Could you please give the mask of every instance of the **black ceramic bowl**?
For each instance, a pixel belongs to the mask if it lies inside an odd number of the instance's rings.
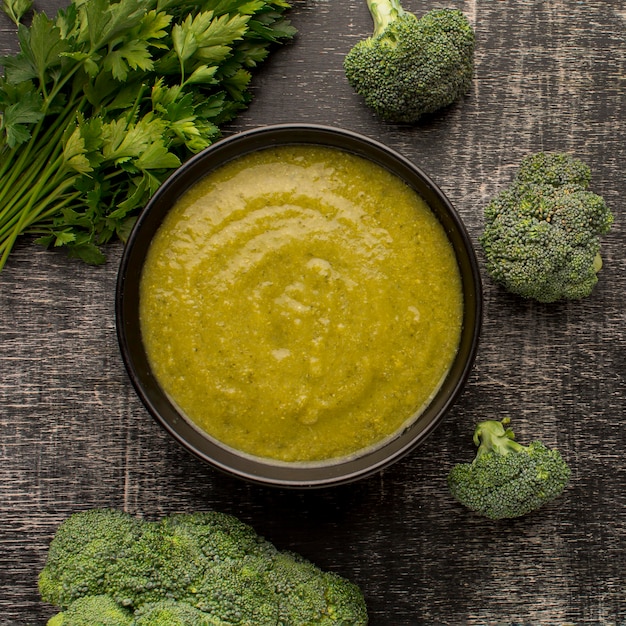
[[[319,487],[349,482],[376,472],[402,457],[417,446],[435,429],[461,392],[470,372],[477,350],[482,314],[482,297],[480,277],[474,250],[461,219],[443,193],[419,167],[386,146],[353,132],[323,126],[298,124],[271,126],[245,132],[219,141],[184,164],[160,187],[138,219],[125,248],[118,276],[116,299],[117,330],[121,353],[133,385],[149,412],[173,438],[198,457],[219,469],[244,479],[264,484],[300,488]],[[160,387],[151,370],[142,342],[139,315],[139,285],[144,259],[153,237],[170,208],[185,191],[209,172],[226,162],[243,154],[269,147],[290,144],[314,144],[342,149],[373,161],[393,172],[417,191],[429,205],[442,224],[454,248],[462,278],[464,302],[464,318],[459,350],[445,381],[426,409],[406,429],[380,447],[368,450],[364,455],[327,462],[321,465],[287,464],[241,454],[207,436],[180,414]]]

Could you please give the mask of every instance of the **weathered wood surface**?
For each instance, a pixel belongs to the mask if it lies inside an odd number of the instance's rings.
[[[383,473],[353,486],[310,493],[281,492],[244,484],[206,468],[170,440],[149,417],[135,395],[125,373],[116,343],[113,296],[120,247],[112,246],[106,266],[93,269],[21,241],[0,278],[0,625],[42,625],[53,610],[39,601],[35,580],[58,522],[76,510],[109,505],[147,516],[212,507],[239,515],[282,548],[290,548],[356,581],[365,590],[373,626],[436,624],[626,624],[626,429],[623,424],[626,395],[626,276],[624,216],[625,177],[626,7],[619,0],[472,0],[452,2],[472,19],[478,38],[476,75],[470,96],[459,105],[414,128],[378,122],[352,92],[343,75],[342,59],[353,43],[370,32],[371,22],[363,0],[296,0],[291,16],[300,33],[295,43],[278,51],[256,76],[254,104],[225,133],[276,122],[312,122],[332,124],[368,134],[392,146],[427,170],[456,205],[475,241],[480,231],[482,205],[508,181],[522,156],[541,149],[571,151],[592,165],[594,189],[605,197],[615,212],[616,224],[604,241],[605,267],[598,287],[587,301],[547,306],[522,301],[502,292],[485,277],[485,318],[481,350],[466,390],[439,430],[416,452]],[[519,439],[527,440],[537,434],[563,451],[574,471],[567,495],[541,512],[516,521],[492,523],[471,515],[452,502],[444,483],[452,463],[472,458],[471,430],[477,419],[513,415]],[[0,52],[16,51],[17,39],[10,21],[0,17]],[[436,5],[406,0],[406,7],[419,13]],[[60,0],[41,0],[35,5],[52,13]]]

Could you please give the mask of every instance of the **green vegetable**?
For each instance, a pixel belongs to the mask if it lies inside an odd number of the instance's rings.
[[[102,572],[107,571],[134,546],[143,534],[143,523],[138,519],[119,511],[109,510],[94,510],[86,513],[70,516],[60,528],[50,546],[46,565],[39,577],[39,587],[41,595],[49,602],[58,606],[67,607],[73,600],[85,596],[103,594],[102,581]]]
[[[333,625],[346,624],[356,626],[368,624],[367,612],[362,593],[356,585],[332,572],[325,572],[296,554],[279,551],[273,544],[258,536],[252,527],[231,516],[216,512],[176,514],[154,522],[144,521],[120,511],[99,509],[73,514],[59,527],[51,543],[46,563],[38,579],[42,599],[61,608],[62,612],[51,619],[48,626],[81,626],[83,616],[91,616],[91,624],[145,626],[218,626]],[[105,621],[105,616],[115,615],[119,613],[119,622]],[[130,614],[132,621],[124,621]]]
[[[365,103],[382,119],[392,122],[414,123],[424,115],[450,105],[465,95],[470,88],[474,69],[475,34],[469,22],[460,11],[453,9],[433,9],[419,19],[413,14],[403,9],[399,0],[367,0],[375,28],[372,36],[358,42],[345,57],[344,68],[347,79],[355,91],[365,99]]]
[[[514,294],[548,303],[563,299],[579,299],[590,295],[598,280],[598,273],[602,266],[599,236],[608,233],[613,222],[613,216],[602,197],[589,191],[591,169],[581,161],[568,154],[540,152],[526,157],[522,162],[514,181],[488,204],[484,210],[485,226],[480,241],[485,254],[487,271],[495,281]]]
[[[250,103],[250,70],[266,58],[272,45],[288,40],[296,33],[282,15],[290,5],[284,0],[204,0],[195,4],[180,0],[76,0],[52,19],[35,12],[30,26],[18,25],[19,53],[0,59],[5,74],[0,79],[0,270],[4,265],[17,237],[28,232],[45,246],[64,246],[70,254],[91,263],[103,263],[102,245],[114,238],[125,240],[137,214],[165,178],[185,159],[213,143],[220,135],[220,127]],[[28,0],[4,0],[3,10],[18,23],[28,7]]]
[[[96,595],[80,598],[72,603],[68,609],[54,616],[48,621],[47,626],[135,626],[131,612],[121,607],[110,597],[106,595]]]
[[[32,9],[32,0],[2,0],[2,9],[15,24],[19,25],[21,19]]]
[[[448,486],[453,496],[466,507],[490,519],[515,518],[532,512],[561,494],[569,481],[571,471],[558,450],[548,448],[540,441],[534,441],[525,447],[514,440],[514,432],[506,426],[510,420],[506,418],[501,421],[489,420],[478,423],[474,433],[474,443],[479,447],[474,462],[455,465],[448,476]]]
[[[153,603],[147,603],[143,605],[135,612],[133,626],[228,626],[226,622],[211,617],[205,613],[184,602],[173,600],[163,600]]]

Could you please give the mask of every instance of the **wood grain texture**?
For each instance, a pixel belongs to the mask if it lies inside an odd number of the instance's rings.
[[[476,74],[471,93],[463,102],[413,127],[380,123],[351,90],[343,74],[342,59],[352,45],[371,31],[371,20],[363,0],[296,0],[290,15],[300,33],[294,43],[278,50],[255,76],[253,105],[223,132],[227,134],[269,123],[314,121],[359,131],[390,145],[428,171],[457,207],[475,242],[482,226],[482,206],[509,181],[522,156],[541,149],[571,151],[593,167],[593,189],[603,195],[614,211],[617,222],[603,244],[605,266],[594,294],[585,301],[547,306],[521,300],[503,292],[484,276],[485,316],[481,349],[467,388],[438,431],[420,449],[381,474],[351,486],[304,493],[259,488],[216,473],[183,451],[152,421],[132,390],[119,354],[115,336],[114,287],[121,246],[111,245],[107,265],[93,269],[21,240],[0,278],[0,626],[42,625],[54,610],[39,600],[35,581],[56,526],[70,513],[90,507],[115,506],[150,518],[177,511],[214,508],[242,517],[280,547],[292,549],[356,581],[365,591],[373,626],[540,624],[626,624],[626,430],[623,425],[626,394],[626,238],[623,215],[626,109],[626,9],[618,0],[474,0],[450,2],[470,16],[478,37]],[[491,523],[462,510],[448,495],[444,479],[452,464],[473,457],[471,433],[476,420],[510,414],[521,442],[537,436],[562,450],[573,469],[572,482],[563,498],[541,511],[520,520]],[[0,54],[17,50],[15,30],[6,18],[0,16]],[[405,6],[417,13],[442,4],[405,0]],[[57,0],[41,0],[35,5],[51,14],[62,4]]]

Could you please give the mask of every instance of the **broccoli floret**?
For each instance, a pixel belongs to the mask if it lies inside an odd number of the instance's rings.
[[[205,560],[205,571],[183,597],[189,603],[205,612],[230,623],[256,624],[260,626],[276,623],[277,605],[274,590],[268,585],[267,570],[273,557],[279,553],[275,546],[258,535],[252,527],[233,516],[213,511],[188,514],[177,514],[166,518],[172,532],[180,537],[185,537],[194,542],[196,548]]]
[[[330,572],[322,572],[311,562],[299,555],[291,552],[282,552],[274,558],[269,576],[279,596],[280,623],[291,624],[303,624],[330,626],[334,624],[367,624],[367,613],[360,590],[351,582]]]
[[[358,625],[367,623],[367,611],[361,592],[355,584],[333,573],[321,571],[317,566],[295,553],[278,551],[272,546],[271,551],[264,547],[257,553],[252,553],[234,560],[219,561],[210,567],[204,580],[200,582],[186,601],[209,614],[213,615],[230,624],[252,624],[256,626],[293,625],[301,624],[327,626],[342,624]]]
[[[94,509],[72,515],[58,528],[49,550],[45,567],[39,575],[39,589],[43,600],[65,609],[76,599],[84,596],[97,595],[103,592],[103,574],[133,546],[140,536],[144,525],[140,520],[120,511]]]
[[[279,601],[280,623],[302,623],[308,616],[311,624],[321,624],[330,623],[330,613],[326,595],[327,585],[326,577],[309,561],[293,553],[284,552],[273,560],[270,578],[278,594]]]
[[[571,471],[558,450],[547,448],[541,441],[534,441],[527,446],[523,446],[514,440],[514,432],[507,425],[510,420],[506,418],[501,421],[489,420],[478,423],[474,433],[474,443],[479,447],[476,456],[472,463],[455,464],[448,476],[448,483],[451,493],[461,504],[490,519],[515,518],[532,512],[561,494],[569,481]]]
[[[194,539],[183,533],[176,532],[169,519],[165,518],[159,522],[144,523],[140,534],[134,544],[127,549],[124,554],[108,567],[104,575],[104,590],[123,606],[136,608],[147,602],[154,602],[162,599],[173,598],[178,599],[188,592],[204,574],[207,562]]]
[[[120,606],[110,597],[106,595],[83,596],[72,602],[66,610],[52,617],[47,623],[48,626],[135,626],[132,613]]]
[[[578,299],[589,296],[598,280],[598,273],[602,266],[599,236],[608,233],[613,222],[613,216],[602,197],[588,190],[591,177],[590,168],[581,161],[568,154],[540,152],[526,157],[522,162],[514,181],[484,207],[485,225],[480,241],[485,255],[487,271],[494,281],[513,293],[545,303],[566,299]]]
[[[349,580],[332,572],[326,572],[324,576],[326,588],[325,594],[329,619],[327,623],[342,624],[367,624],[368,620],[367,611],[360,588],[355,584]]]
[[[255,555],[268,558],[277,552],[275,546],[257,534],[254,529],[234,516],[215,511],[207,511],[184,514],[176,514],[169,516],[166,520],[172,534],[189,537],[198,545],[203,555],[212,561],[237,561],[247,556]]]
[[[278,603],[276,594],[267,576],[268,561],[251,556],[236,562],[215,563],[207,572],[206,576],[198,585],[193,595],[186,600],[199,609],[230,624],[253,624],[257,626],[271,626],[278,623]]]
[[[413,14],[403,9],[399,0],[366,0],[374,22],[374,31],[372,36],[360,41],[349,51],[344,60],[344,70],[349,83],[381,119],[392,122],[414,123],[424,115],[451,105],[467,93],[471,85],[474,69],[475,34],[467,18],[457,9],[433,9],[419,19]]]
[[[43,599],[70,611],[82,596],[107,595],[112,606],[135,617],[133,626],[182,625],[274,626],[279,623],[284,626],[349,624],[355,626],[368,624],[364,599],[358,587],[336,575],[324,572],[311,563],[290,553],[280,552],[274,545],[257,535],[253,528],[232,516],[216,512],[176,514],[154,522],[143,521],[120,512],[99,510],[74,514],[62,524],[50,546],[49,559],[40,576],[40,587]],[[55,626],[67,626],[63,621]]]
[[[164,600],[154,603],[149,603],[145,604],[135,612],[133,626],[228,626],[228,624],[216,618],[210,616],[184,602],[172,600]]]

